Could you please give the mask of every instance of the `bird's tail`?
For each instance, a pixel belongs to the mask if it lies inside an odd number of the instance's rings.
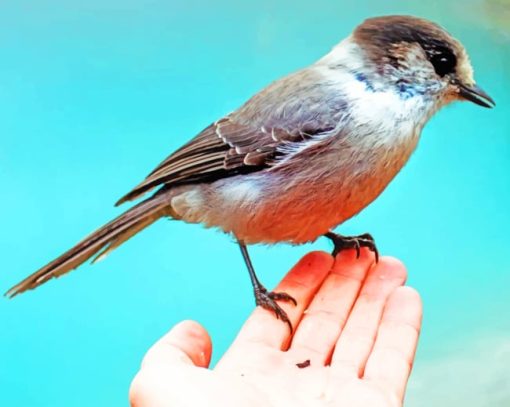
[[[102,227],[84,239],[72,248],[7,291],[5,295],[11,298],[27,290],[35,288],[54,277],[58,277],[74,269],[93,256],[97,255],[93,262],[98,261],[131,237],[163,216],[170,215],[170,207],[164,195],[156,195],[136,205],[112,221]]]

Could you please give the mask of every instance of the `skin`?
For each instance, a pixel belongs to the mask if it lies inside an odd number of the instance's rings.
[[[209,369],[212,347],[211,340],[204,328],[194,321],[184,321],[174,327],[147,352],[140,369],[132,383],[129,396],[132,407],[194,406],[198,405],[219,406],[241,405],[246,406],[365,406],[390,407],[402,405],[407,381],[411,371],[421,324],[422,308],[420,297],[412,288],[404,287],[406,271],[402,263],[390,257],[383,257],[376,265],[369,250],[363,249],[358,261],[353,250],[342,252],[334,259],[326,253],[313,252],[305,256],[281,281],[276,290],[288,292],[297,299],[298,307],[282,304],[296,329],[292,336],[285,325],[275,319],[272,313],[259,307],[250,315],[229,349],[214,368]],[[299,368],[295,365],[310,360],[310,367]]]

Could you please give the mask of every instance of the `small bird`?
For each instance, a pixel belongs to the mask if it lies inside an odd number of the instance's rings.
[[[270,84],[235,111],[219,119],[166,159],[137,186],[118,201],[117,205],[139,198],[150,191],[156,191],[148,197],[9,290],[6,295],[12,297],[72,270],[93,256],[95,261],[103,257],[140,231],[161,218],[168,217],[220,229],[237,240],[249,272],[257,305],[273,311],[277,317],[291,326],[288,317],[277,301],[296,301],[286,293],[268,291],[257,278],[246,245],[280,243],[303,244],[324,236],[334,241],[334,255],[344,249],[366,247],[378,255],[374,240],[369,233],[351,237],[333,233],[332,229],[358,213],[378,196],[406,163],[417,144],[424,125],[438,109],[456,100],[467,100],[484,107],[495,106],[493,99],[474,83],[472,66],[463,45],[437,24],[411,16],[384,16],[366,20],[326,55],[315,63]]]

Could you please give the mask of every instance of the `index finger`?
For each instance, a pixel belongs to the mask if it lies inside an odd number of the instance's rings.
[[[309,303],[331,269],[334,261],[332,256],[324,252],[311,252],[303,257],[285,276],[275,289],[276,292],[285,292],[293,297],[296,301],[297,305],[281,302],[280,304],[287,314],[293,326],[297,325]],[[258,306],[245,323],[234,342],[232,347],[244,342],[254,342],[282,350],[290,341],[291,333],[287,324],[276,318],[274,313]]]

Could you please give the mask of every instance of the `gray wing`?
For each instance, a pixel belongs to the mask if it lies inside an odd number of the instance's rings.
[[[322,92],[308,93],[303,85],[304,79],[315,79],[314,85],[319,89],[316,78],[303,78],[303,75],[311,75],[306,71],[301,71],[271,85],[251,99],[237,111],[207,127],[193,139],[162,162],[146,179],[118,201],[116,205],[139,197],[146,192],[156,187],[216,181],[223,178],[267,169],[297,149],[292,147],[306,146],[305,143],[315,139],[319,140],[328,135],[337,134],[337,126],[345,111],[343,100],[325,97]]]

